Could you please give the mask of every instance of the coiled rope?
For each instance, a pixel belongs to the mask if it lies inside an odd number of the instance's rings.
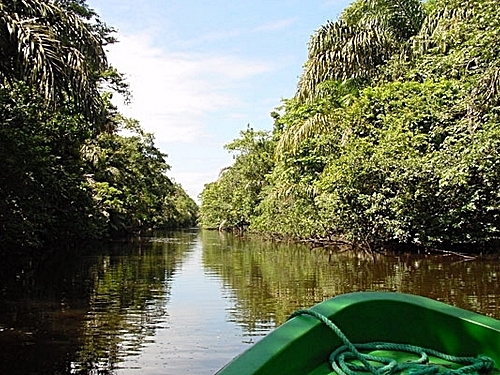
[[[492,358],[486,356],[468,357],[461,357],[445,354],[431,349],[427,349],[412,345],[378,342],[362,344],[353,344],[333,322],[325,316],[312,310],[304,309],[293,313],[289,319],[301,315],[309,315],[316,318],[332,329],[344,344],[331,353],[329,360],[333,370],[340,375],[357,375],[362,372],[377,375],[392,375],[406,371],[412,375],[442,374],[447,375],[466,375],[492,372],[496,366]],[[397,363],[396,359],[361,353],[360,350],[370,351],[377,350],[388,350],[411,353],[421,356],[417,360],[401,363]],[[462,367],[455,369],[449,369],[429,362],[429,356],[462,365]],[[353,360],[358,360],[361,364],[352,363]],[[372,363],[379,363],[379,366]]]

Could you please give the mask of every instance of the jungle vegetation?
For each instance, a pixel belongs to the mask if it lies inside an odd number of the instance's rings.
[[[328,21],[311,36],[306,60],[294,97],[284,100],[272,115],[274,122],[272,131],[254,131],[250,126],[226,148],[234,154],[234,164],[222,171],[218,179],[206,185],[201,197],[200,220],[203,228],[245,228],[271,236],[320,241],[337,241],[373,247],[394,245],[400,248],[426,249],[465,248],[472,251],[497,243],[500,235],[500,45],[497,41],[500,31],[500,3],[496,0],[356,0],[334,21]]]
[[[115,42],[114,33],[83,0],[47,0],[8,1],[0,0],[0,161],[0,248],[28,249],[89,239],[97,239],[134,232],[147,228],[170,228],[195,225],[198,206],[180,186],[167,177],[168,166],[165,155],[155,146],[153,136],[143,131],[137,121],[123,117],[111,103],[113,92],[129,97],[128,86],[122,75],[108,63],[104,47]]]

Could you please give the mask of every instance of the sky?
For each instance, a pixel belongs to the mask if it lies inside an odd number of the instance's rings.
[[[118,43],[106,47],[109,63],[124,74],[132,93],[132,103],[125,107],[120,97],[115,96],[114,101],[123,114],[139,121],[143,129],[154,134],[156,147],[168,155],[167,162],[171,167],[168,176],[181,185],[192,198],[197,200],[205,184],[216,180],[221,170],[233,164],[233,156],[224,149],[224,145],[239,137],[240,132],[250,126],[257,130],[272,130],[273,121],[270,114],[283,100],[294,96],[298,80],[307,57],[307,44],[311,35],[328,20],[335,20],[352,0],[87,0],[87,4],[98,13],[103,21],[117,30]]]

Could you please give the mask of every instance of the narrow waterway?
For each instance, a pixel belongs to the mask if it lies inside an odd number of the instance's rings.
[[[332,296],[353,291],[375,290],[411,293],[429,297],[500,319],[500,287],[498,281],[500,262],[494,259],[470,259],[458,256],[405,255],[398,254],[374,255],[341,251],[310,250],[304,246],[277,244],[240,238],[215,232],[185,231],[147,237],[130,243],[119,243],[76,252],[72,251],[43,259],[17,258],[6,260],[0,265],[0,374],[211,374],[285,320],[296,309],[310,306]]]

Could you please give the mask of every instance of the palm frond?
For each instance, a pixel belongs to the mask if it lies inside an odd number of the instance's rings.
[[[13,2],[0,2],[0,44],[0,81],[11,82],[15,80],[23,80],[30,84],[45,96],[49,105],[56,105],[61,98],[68,97],[74,99],[74,103],[81,108],[88,117],[95,118],[100,112],[101,103],[95,73],[107,69],[107,63],[102,41],[95,33],[91,26],[86,24],[78,15],[60,8],[55,3],[38,0],[20,0]]]
[[[386,62],[413,36],[418,33],[424,20],[425,15],[421,2],[417,0],[365,0],[354,3],[352,7],[347,9],[337,22],[329,21],[317,30],[311,38],[309,45],[309,56],[298,84],[297,95],[301,100],[314,99],[317,95],[317,86],[326,80],[371,79],[379,76],[379,67]]]
[[[295,183],[291,184],[283,184],[276,188],[272,193],[273,196],[279,200],[288,201],[292,201],[298,198],[305,198],[314,199],[319,193],[318,189],[314,185],[310,184],[300,183]]]
[[[489,112],[491,108],[500,106],[500,68],[499,64],[494,64],[484,71],[474,89],[470,93],[468,103],[467,118],[473,123],[481,123],[484,119],[484,115]]]
[[[326,132],[332,127],[335,122],[336,117],[332,114],[317,113],[300,124],[296,126],[288,128],[279,140],[276,149],[275,154],[277,158],[280,158],[284,151],[289,151],[295,154],[302,142],[315,136]]]
[[[394,34],[405,40],[418,33],[425,18],[425,13],[422,4],[420,0],[366,0],[368,7],[371,11],[366,14],[367,18],[373,17],[377,18],[378,22],[383,22],[385,27],[392,29]]]
[[[472,11],[466,7],[456,8],[446,8],[441,8],[428,15],[425,19],[419,32],[413,39],[413,50],[419,54],[426,54],[430,49],[438,47],[440,51],[446,51],[449,41],[446,40],[445,36],[451,28],[456,27],[457,24],[465,21],[472,16]]]
[[[300,99],[305,100],[317,97],[319,84],[328,80],[338,80],[342,81],[353,79],[374,78],[378,73],[378,67],[390,58],[395,50],[392,35],[387,29],[375,24],[369,24],[356,27],[338,25],[332,27],[333,32],[337,37],[336,39],[329,35],[327,43],[322,43],[329,48],[322,50],[316,47],[322,44],[316,37],[312,39],[312,48],[309,59],[305,64],[303,73],[299,80],[297,95]]]

